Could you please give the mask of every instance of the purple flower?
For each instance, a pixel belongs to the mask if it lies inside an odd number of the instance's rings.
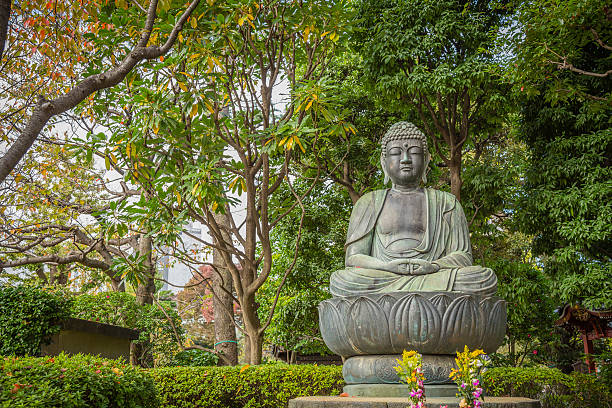
[[[466,384],[463,382],[462,381],[461,388],[465,389],[466,388]]]
[[[478,387],[479,385],[479,381],[478,379],[474,379],[472,382],[472,384],[474,387]]]

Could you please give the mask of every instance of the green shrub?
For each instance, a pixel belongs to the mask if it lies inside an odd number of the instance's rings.
[[[181,341],[184,334],[179,316],[171,306],[169,302],[159,302],[164,307],[165,313],[156,305],[139,305],[134,295],[123,292],[107,292],[95,294],[82,294],[75,297],[71,313],[73,317],[140,330],[140,338],[135,342],[138,346],[139,354],[136,359],[145,366],[151,365],[148,358],[152,353],[154,366],[171,364],[173,356],[179,350],[174,329],[165,314],[171,318]]]
[[[295,365],[275,364],[269,365],[234,367],[185,367],[161,368],[150,370],[156,382],[162,406],[170,408],[174,407],[239,408],[278,408],[287,406],[288,400],[299,396],[318,395],[336,395],[340,393],[344,383],[340,366]]]
[[[69,317],[70,301],[66,300],[62,294],[52,289],[24,285],[20,286],[0,286],[0,355],[39,355],[41,344],[48,344],[52,335],[60,331],[60,321]]]
[[[182,351],[176,354],[171,365],[174,366],[216,366],[220,358],[216,354],[203,350],[195,349],[191,349]]]
[[[155,386],[150,375],[143,370],[127,365],[120,361],[103,359],[98,357],[81,355],[69,356],[62,354],[55,357],[6,357],[2,362],[0,374],[2,389],[0,393],[0,407],[119,407],[136,408],[159,407]]]
[[[579,373],[563,374],[560,370],[548,368],[513,368],[500,367],[490,369],[483,374],[486,395],[495,396],[513,396],[539,399],[543,408],[612,408],[612,394],[605,384],[594,376]]]

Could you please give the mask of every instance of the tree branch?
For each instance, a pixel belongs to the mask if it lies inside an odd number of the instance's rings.
[[[88,77],[80,82],[65,94],[53,100],[48,100],[40,96],[31,117],[21,134],[0,160],[0,183],[3,182],[32,145],[51,117],[62,113],[73,108],[96,91],[114,86],[123,80],[127,75],[140,61],[156,58],[168,52],[174,43],[184,24],[201,0],[193,0],[175,24],[166,42],[160,47],[156,45],[146,46],[150,36],[156,16],[156,9],[158,0],[152,0],[148,10],[144,29],[138,44],[126,57],[120,64],[103,73]]]
[[[4,50],[8,32],[10,12],[11,12],[11,6],[12,0],[0,0],[0,59],[1,61]]]

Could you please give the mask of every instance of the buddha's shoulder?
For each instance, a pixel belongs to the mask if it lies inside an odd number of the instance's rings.
[[[439,205],[444,207],[448,210],[452,209],[455,207],[460,205],[455,196],[448,192],[443,191],[430,188],[426,188],[428,196],[432,199],[436,201]]]
[[[388,189],[381,189],[379,190],[374,190],[364,194],[358,200],[355,204],[355,206],[360,205],[368,205],[372,203],[373,202],[383,200],[386,195]]]

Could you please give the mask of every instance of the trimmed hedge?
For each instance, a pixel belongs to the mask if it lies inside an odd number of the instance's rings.
[[[2,390],[0,392],[0,407],[29,407],[106,407],[151,408],[160,406],[158,402],[155,385],[150,375],[145,371],[118,361],[83,355],[68,356],[61,354],[55,357],[6,357],[0,361],[2,365],[0,372]]]
[[[41,344],[48,344],[52,335],[60,331],[60,322],[70,315],[71,302],[65,299],[62,293],[53,289],[26,285],[19,286],[0,286],[0,355],[39,355]]]
[[[539,399],[543,408],[612,408],[612,392],[603,382],[592,375],[578,373],[566,374],[557,369],[545,368],[507,368],[492,368],[486,371],[483,376],[486,395],[493,396],[513,396]]]
[[[342,368],[337,366],[296,365],[272,364],[268,365],[235,367],[177,367],[157,368],[148,371],[153,375],[163,407],[172,408],[202,407],[211,408],[275,408],[286,407],[290,399],[300,396],[319,395],[338,395],[345,384],[342,378]]]

